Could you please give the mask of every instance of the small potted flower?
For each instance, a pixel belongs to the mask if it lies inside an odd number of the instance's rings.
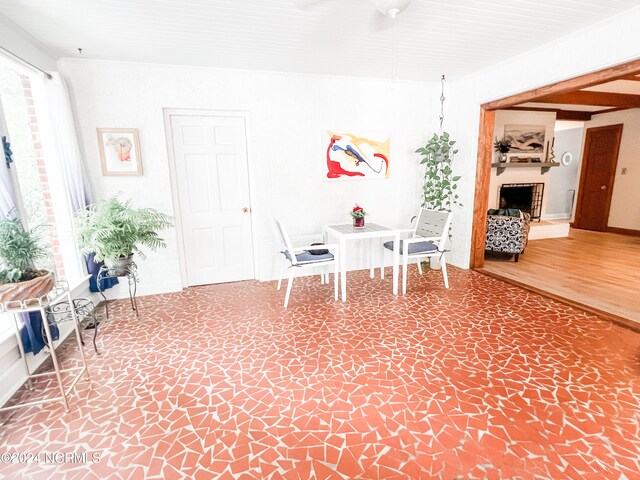
[[[505,163],[507,160],[507,154],[510,150],[512,144],[511,140],[506,139],[504,138],[500,140],[495,139],[494,145],[494,149],[496,152],[500,152],[499,161],[501,163]]]
[[[365,218],[366,212],[357,203],[352,210],[351,215],[353,219],[353,224],[354,228],[364,228],[365,224]]]

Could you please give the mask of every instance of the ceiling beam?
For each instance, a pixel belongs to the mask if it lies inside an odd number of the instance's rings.
[[[640,95],[627,94],[603,92],[585,91],[575,91],[573,92],[557,93],[541,97],[534,100],[535,102],[546,103],[581,105],[605,106],[621,108],[636,108],[640,107]]]
[[[637,75],[639,74],[630,74],[619,78],[619,80],[624,80],[639,81],[640,83],[640,76]]]
[[[594,72],[589,73],[573,78],[548,85],[483,104],[482,108],[491,110],[505,108],[522,103],[536,101],[535,99],[547,95],[566,92],[578,89],[586,88],[615,80],[627,75],[640,73],[640,59],[635,60]]]
[[[565,110],[549,108],[529,107],[510,107],[504,110],[530,111],[543,112],[551,112],[556,114],[556,120],[585,121],[591,120],[592,114],[601,112],[580,111],[570,110]]]

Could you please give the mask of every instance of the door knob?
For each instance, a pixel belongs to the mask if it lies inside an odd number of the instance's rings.
[[[247,213],[249,212],[249,208],[248,207],[244,207],[242,210],[243,213]]]
[[[601,188],[601,190],[606,190],[607,187],[604,185],[602,185]]]

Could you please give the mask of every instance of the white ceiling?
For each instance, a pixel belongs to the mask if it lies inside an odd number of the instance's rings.
[[[376,11],[370,0],[280,0],[0,0],[0,12],[43,44],[56,57],[65,56],[78,57],[77,47],[83,48],[82,57],[173,64],[203,65],[216,67],[390,78],[393,71],[394,24]],[[437,80],[443,72],[451,79],[482,69],[637,6],[637,0],[413,0],[409,8],[396,19],[398,46],[398,76],[403,79]]]

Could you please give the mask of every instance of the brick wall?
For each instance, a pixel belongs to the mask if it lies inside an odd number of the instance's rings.
[[[34,152],[39,174],[40,183],[42,188],[45,211],[49,228],[48,228],[55,262],[57,278],[65,278],[65,273],[59,238],[57,234],[55,216],[45,159],[43,154],[38,123],[34,103],[30,82],[28,76],[20,75],[26,102],[28,118],[32,139]]]

